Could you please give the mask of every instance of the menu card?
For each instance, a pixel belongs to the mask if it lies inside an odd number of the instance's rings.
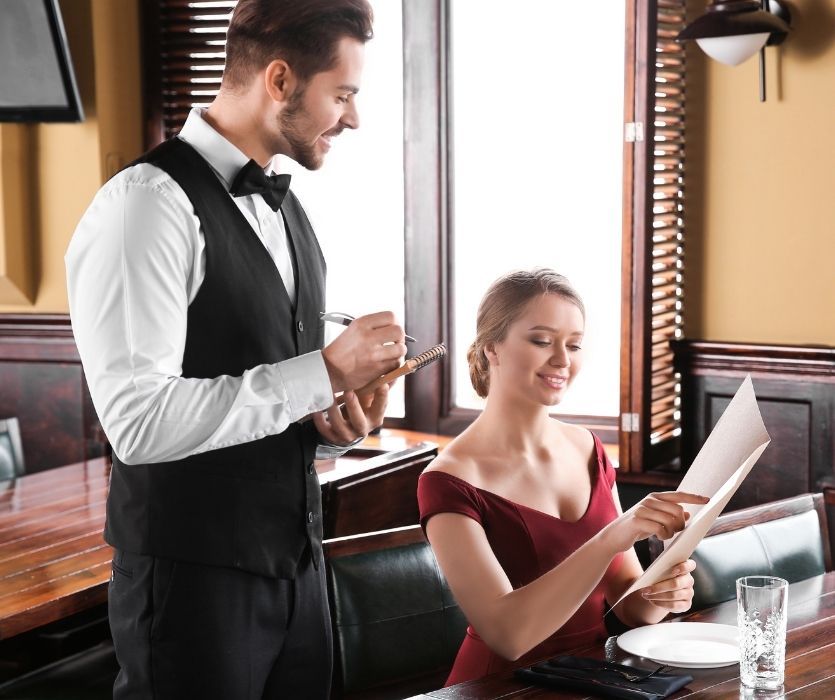
[[[665,550],[629,588],[618,601],[635,591],[667,578],[669,570],[675,565],[688,559],[697,546],[771,441],[763,423],[756,399],[751,378],[747,376],[703,445],[677,490],[707,496],[711,500],[705,505],[682,504],[691,516],[685,528],[665,543]]]

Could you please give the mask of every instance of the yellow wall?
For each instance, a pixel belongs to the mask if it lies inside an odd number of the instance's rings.
[[[0,133],[0,154],[28,151],[29,157],[4,166],[0,178],[4,194],[10,182],[21,180],[31,183],[28,240],[29,265],[33,278],[33,303],[4,296],[0,301],[0,312],[67,312],[67,302],[63,255],[76,224],[99,187],[122,165],[142,153],[142,120],[140,86],[138,0],[61,0],[60,4],[86,118],[79,124],[37,124],[5,126]]]
[[[792,34],[780,49],[768,49],[769,99],[764,105],[757,100],[757,60],[732,68],[706,60],[697,48],[690,50],[688,90],[687,337],[715,340],[835,345],[835,0],[790,0],[794,15]],[[141,130],[138,0],[62,0],[61,4],[87,118],[82,124],[9,126],[0,131],[0,154],[33,149],[35,173],[21,173],[21,181],[32,182],[32,303],[0,303],[0,312],[63,312],[67,310],[63,255],[76,223],[98,188],[118,166],[141,153]],[[691,0],[691,14],[703,12],[706,0]]]
[[[780,48],[767,48],[767,102],[759,103],[757,58],[732,68],[706,59],[695,46],[688,56],[693,79],[688,95],[688,140],[686,336],[711,340],[835,345],[835,0],[790,0],[793,30]],[[693,0],[689,6],[693,14],[704,11],[705,0]]]

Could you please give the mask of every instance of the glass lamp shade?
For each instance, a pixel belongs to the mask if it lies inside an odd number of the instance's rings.
[[[766,43],[769,33],[759,33],[731,36],[703,38],[696,39],[697,43],[706,54],[715,60],[726,65],[735,66],[743,62],[758,52]]]
[[[777,11],[782,17],[761,9],[759,0],[714,0],[705,13],[686,26],[676,37],[676,41],[696,40],[706,53],[720,62],[736,65],[752,55],[770,39],[770,43],[776,43],[784,37],[789,30],[789,26],[783,18],[789,15],[779,3],[770,3],[769,8]]]

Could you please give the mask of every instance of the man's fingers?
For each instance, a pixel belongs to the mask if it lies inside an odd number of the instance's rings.
[[[353,323],[372,329],[376,329],[388,326],[396,325],[396,319],[394,313],[390,311],[381,311],[360,316],[354,319]]]
[[[369,394],[361,396],[352,391],[345,392],[340,399],[341,403],[336,402],[324,412],[313,413],[313,421],[318,431],[323,438],[335,444],[348,444],[360,437],[366,436],[370,430],[382,424],[388,400],[389,386],[385,384]]]
[[[389,384],[384,384],[375,390],[371,396],[371,402],[366,406],[365,411],[366,418],[371,429],[375,428],[382,425],[388,401],[389,388]]]
[[[344,407],[345,413],[344,417],[340,412],[340,416],[345,422],[345,432],[354,434],[349,441],[355,439],[361,435],[365,435],[369,432],[369,427],[365,412],[355,392],[346,392]]]
[[[338,440],[337,436],[331,428],[330,424],[322,411],[317,411],[312,414],[312,419],[319,434],[326,440],[337,445]]]

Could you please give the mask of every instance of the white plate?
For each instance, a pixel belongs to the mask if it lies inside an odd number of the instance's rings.
[[[647,658],[661,664],[690,668],[705,668],[725,666],[739,662],[738,631],[736,626],[710,623],[688,622],[674,622],[646,626],[627,631],[618,637],[617,643],[620,648],[629,653]]]

